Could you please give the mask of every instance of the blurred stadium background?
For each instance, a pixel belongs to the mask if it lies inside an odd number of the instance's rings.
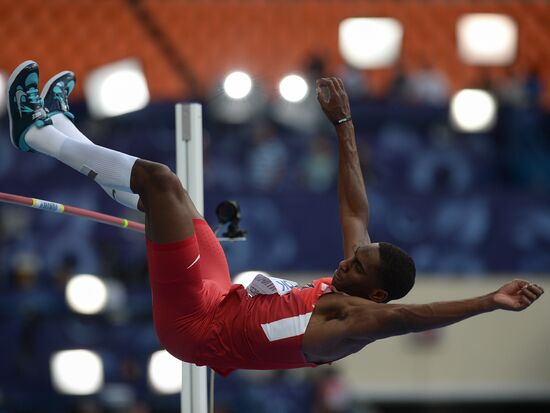
[[[239,200],[249,241],[224,246],[234,275],[247,270],[262,270],[300,281],[331,274],[341,258],[336,192],[336,146],[332,127],[324,120],[311,91],[316,77],[340,75],[348,88],[371,206],[371,237],[404,246],[416,260],[420,280],[408,301],[429,301],[483,294],[514,277],[531,277],[550,290],[550,7],[548,0],[421,1],[253,0],[0,0],[0,191],[46,199],[141,220],[141,216],[114,203],[97,187],[52,159],[14,151],[9,141],[5,99],[6,76],[24,59],[39,62],[42,84],[59,70],[75,70],[78,80],[71,102],[77,126],[96,143],[174,166],[174,102],[195,100],[204,104],[204,170],[206,218],[215,226],[214,208],[222,199]],[[0,204],[0,413],[61,412],[179,412],[178,365],[161,353],[153,330],[143,236],[77,219]],[[524,314],[491,314],[450,328],[376,343],[359,354],[325,368],[280,372],[240,372],[216,381],[216,412],[373,412],[550,411],[549,305],[544,298]],[[82,288],[81,308],[70,308],[69,290],[77,294]],[[291,73],[302,77],[286,79],[290,87],[279,94],[280,80]],[[102,108],[102,99],[117,105]]]

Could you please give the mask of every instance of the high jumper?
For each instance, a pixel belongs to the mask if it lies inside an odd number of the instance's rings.
[[[325,364],[353,354],[372,342],[389,337],[443,327],[483,313],[499,310],[520,311],[526,309],[545,292],[539,285],[523,280],[513,280],[493,292],[476,298],[427,304],[387,304],[406,295],[414,285],[415,267],[412,258],[398,247],[383,242],[372,243],[368,233],[369,205],[360,166],[348,97],[341,79],[324,78],[317,81],[317,97],[326,117],[334,124],[339,146],[338,196],[344,256],[332,278],[321,278],[303,286],[270,277],[257,277],[246,290],[241,284],[232,285],[226,258],[218,241],[196,208],[175,174],[166,166],[95,145],[75,127],[67,100],[76,82],[75,75],[69,71],[62,72],[48,80],[39,96],[39,71],[37,63],[26,60],[15,69],[8,81],[8,106],[11,141],[19,150],[52,156],[95,181],[116,201],[145,213],[145,232],[155,328],[160,342],[171,354],[183,361],[209,366],[224,376],[236,369],[286,369]]]

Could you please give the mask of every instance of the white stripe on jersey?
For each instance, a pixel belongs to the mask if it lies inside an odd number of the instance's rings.
[[[197,257],[186,269],[189,269],[198,262],[200,258],[200,253]]]
[[[312,314],[312,312],[305,314],[286,318],[264,324],[261,324],[263,330],[270,342],[304,334]]]

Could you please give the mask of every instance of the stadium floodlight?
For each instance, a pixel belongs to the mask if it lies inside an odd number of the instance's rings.
[[[458,21],[456,28],[457,33],[458,51],[461,58],[465,63],[477,65],[506,65],[512,63],[516,57],[518,34],[517,26],[514,20],[507,15],[497,14],[480,13],[478,14],[468,14],[461,17]]]
[[[452,124],[457,130],[470,133],[477,132],[485,132],[491,129],[494,125],[496,121],[497,103],[494,97],[489,93],[483,90],[477,89],[463,89],[455,94],[452,98],[450,106],[450,119]]]
[[[392,65],[398,60],[400,53],[403,34],[403,28],[400,22],[394,18],[378,17],[376,18],[348,18],[342,21],[339,26],[339,49],[342,56],[349,65],[358,69],[370,69],[387,67]]]
[[[134,59],[126,59],[121,61],[98,68],[89,74],[84,83],[84,91],[89,110],[91,115],[97,118],[104,118],[117,116],[139,110],[144,108],[149,102],[150,97],[146,78],[140,63]]]
[[[236,124],[247,122],[260,114],[264,109],[267,103],[267,96],[262,85],[255,80],[253,81],[249,74],[242,71],[236,71],[231,73],[217,83],[210,93],[208,98],[209,104],[207,108],[212,118],[225,123]]]
[[[4,71],[0,70],[0,117],[6,113],[6,107],[7,103],[6,99],[7,93],[7,77],[5,72]]]
[[[281,95],[287,102],[296,103],[304,100],[308,93],[309,89],[308,85],[305,79],[297,74],[291,74],[286,76],[280,81],[279,86],[279,91]]]
[[[96,314],[105,310],[108,300],[108,290],[107,286],[103,280],[96,276],[88,274],[80,274],[71,278],[67,284],[65,291],[66,302],[73,311],[83,314]]]
[[[242,71],[236,71],[229,74],[225,79],[223,85],[225,93],[231,98],[237,100],[242,99],[249,95],[251,91],[253,86],[251,77],[246,73]]]
[[[165,350],[154,352],[151,356],[148,367],[148,380],[151,387],[155,392],[163,394],[170,394],[177,393],[181,390],[182,382],[182,362],[171,355]]]
[[[88,350],[79,349],[75,350],[70,350],[60,351],[53,354],[50,359],[50,371],[53,386],[59,393],[73,395],[87,395],[97,393],[102,388],[104,379],[102,361],[98,354]]]

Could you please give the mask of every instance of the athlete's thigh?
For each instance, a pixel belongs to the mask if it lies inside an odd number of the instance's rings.
[[[187,238],[194,233],[193,218],[200,216],[191,201],[178,178],[167,166],[157,163],[139,159],[134,165],[132,172],[132,190],[140,195],[146,217],[146,237],[155,243],[168,243],[180,241]]]
[[[195,231],[199,246],[201,257],[201,267],[203,275],[203,279],[212,281],[225,292],[231,287],[231,281],[229,269],[225,254],[217,238],[206,221],[199,219],[194,219]]]

